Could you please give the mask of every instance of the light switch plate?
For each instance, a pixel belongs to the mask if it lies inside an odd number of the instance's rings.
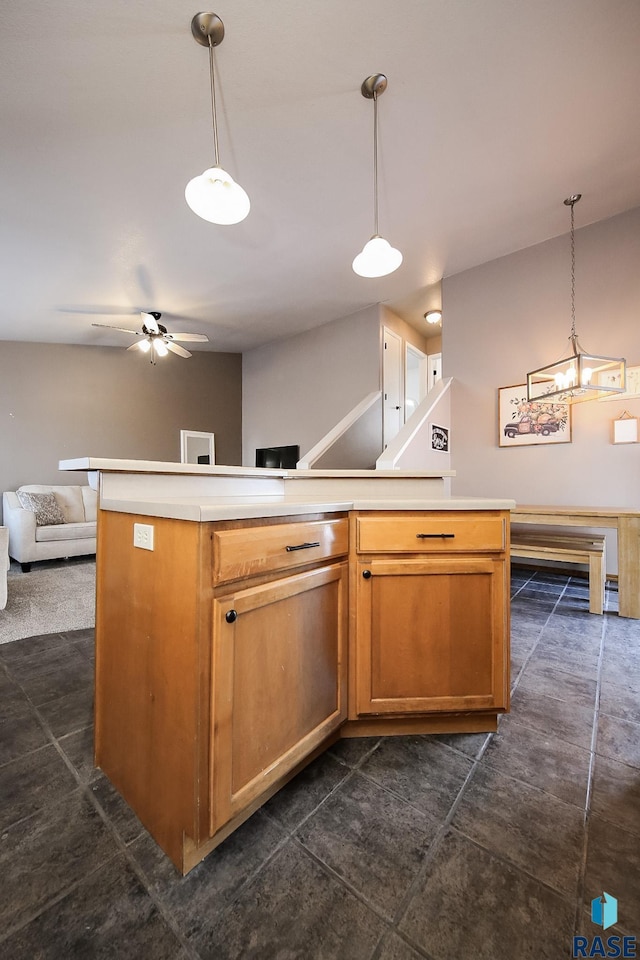
[[[154,551],[154,526],[149,524],[134,523],[133,540],[134,547]]]

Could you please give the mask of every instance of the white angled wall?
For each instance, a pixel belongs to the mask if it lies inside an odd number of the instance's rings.
[[[357,313],[285,339],[266,344],[243,354],[243,465],[255,466],[255,448],[260,447],[299,444],[301,455],[309,450],[365,396],[380,387],[380,332],[379,307],[375,304]]]

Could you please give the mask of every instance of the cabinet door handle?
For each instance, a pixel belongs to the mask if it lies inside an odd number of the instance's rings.
[[[372,574],[370,570],[364,570],[362,574],[363,578],[367,580],[371,578]]]
[[[301,544],[295,545],[287,545],[285,549],[287,552],[291,552],[301,550],[312,548],[320,546],[320,541],[314,542],[305,542]]]
[[[225,615],[225,619],[227,623],[234,623],[236,620],[238,615],[236,610],[233,609],[228,611]]]
[[[434,538],[447,539],[456,537],[454,533],[418,533],[415,537],[421,539]]]

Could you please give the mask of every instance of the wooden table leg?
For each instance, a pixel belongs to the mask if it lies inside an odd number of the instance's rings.
[[[618,573],[619,595],[619,616],[629,618],[640,619],[640,518],[620,515],[618,519]]]

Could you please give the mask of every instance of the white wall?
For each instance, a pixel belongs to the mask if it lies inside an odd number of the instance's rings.
[[[250,466],[255,464],[255,448],[267,446],[299,444],[301,455],[309,450],[367,394],[380,388],[380,332],[379,307],[374,305],[357,313],[285,339],[279,340],[246,352],[243,356],[243,463]]]
[[[443,332],[444,374],[454,377],[452,467],[458,472],[452,488],[457,495],[508,496],[521,502],[571,505],[636,506],[640,503],[640,445],[611,445],[611,421],[625,410],[640,417],[640,399],[576,404],[573,408],[573,443],[501,449],[498,445],[497,387],[525,383],[527,371],[566,355],[570,330],[570,240],[567,234],[444,280],[443,295],[446,321]],[[576,326],[582,345],[588,350],[612,356],[624,356],[630,365],[640,365],[640,208],[576,231]]]

